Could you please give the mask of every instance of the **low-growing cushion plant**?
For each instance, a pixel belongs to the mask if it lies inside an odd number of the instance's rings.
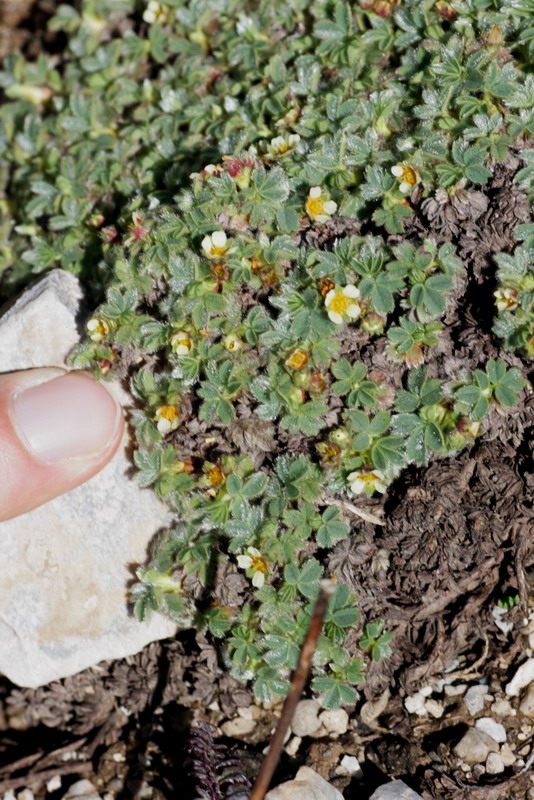
[[[526,381],[508,356],[480,363],[474,372],[444,370],[439,350],[447,336],[447,316],[461,297],[467,271],[453,243],[402,235],[422,199],[437,198],[443,207],[471,187],[483,188],[510,151],[525,163],[515,180],[531,196],[534,81],[528,65],[533,53],[532,0],[382,1],[297,0],[258,2],[208,0],[95,3],[60,7],[49,27],[68,37],[65,59],[42,56],[34,64],[15,54],[5,61],[0,82],[7,99],[0,111],[0,200],[4,212],[0,236],[0,281],[6,297],[34,274],[58,265],[81,276],[96,307],[87,324],[87,340],[71,361],[105,378],[127,378],[137,406],[131,420],[136,432],[138,478],[177,510],[177,524],[158,542],[151,564],[140,569],[133,593],[140,620],[157,609],[220,640],[232,675],[253,682],[258,698],[284,693],[307,628],[320,577],[328,575],[329,551],[349,535],[359,497],[385,493],[408,464],[422,465],[472,445],[495,408],[502,414],[516,403]],[[376,660],[388,655],[390,636],[379,622],[361,623],[350,588],[338,583],[315,658],[313,687],[328,708],[355,701],[367,654]],[[534,354],[532,225],[521,225],[515,252],[495,255],[495,342],[529,356]],[[240,602],[223,601],[225,584],[239,587]],[[346,645],[348,632],[362,624],[358,647]]]

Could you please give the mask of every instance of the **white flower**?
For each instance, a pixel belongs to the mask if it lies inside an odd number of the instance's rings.
[[[327,194],[325,194],[320,186],[310,187],[307,203],[305,207],[308,214],[312,219],[318,222],[326,222],[337,209],[337,205],[334,201],[330,200]]]
[[[398,164],[391,167],[391,173],[400,180],[399,189],[404,194],[411,192],[413,188],[419,181],[419,177],[415,169],[405,164]]]
[[[227,237],[224,231],[216,231],[210,235],[205,236],[201,243],[202,248],[208,258],[216,260],[225,255],[228,246]]]
[[[166,22],[168,15],[168,10],[163,7],[157,0],[150,0],[143,14],[143,20],[150,24],[157,22]]]
[[[516,310],[519,306],[517,290],[508,287],[507,288],[499,289],[493,293],[496,299],[496,306],[499,312]]]
[[[179,424],[179,420],[178,409],[173,405],[159,407],[156,411],[155,418],[157,422],[156,426],[159,432],[164,435],[176,429]]]
[[[225,336],[222,342],[225,349],[231,352],[236,352],[242,348],[243,344],[242,339],[238,336],[234,334],[229,334]]]
[[[192,339],[187,331],[180,330],[173,334],[170,341],[172,349],[176,354],[181,356],[189,354],[193,347]]]
[[[294,150],[300,142],[300,135],[296,134],[291,134],[286,138],[283,136],[278,136],[272,139],[269,145],[267,154],[272,158],[275,157],[282,156]]]
[[[109,324],[104,320],[100,318],[93,318],[88,321],[86,326],[90,339],[94,342],[99,342],[106,338],[110,331]]]
[[[238,566],[242,569],[253,572],[252,579],[252,584],[257,588],[261,588],[265,582],[265,575],[268,571],[267,563],[257,548],[253,547],[248,547],[246,551],[247,554],[237,556],[237,560]]]
[[[325,299],[325,306],[330,320],[336,324],[341,324],[347,320],[354,320],[360,316],[362,309],[360,304],[354,301],[360,297],[360,291],[355,285],[348,285],[345,287],[336,287],[327,293]]]
[[[386,479],[384,473],[377,469],[371,470],[358,470],[351,473],[346,477],[349,484],[350,489],[353,494],[360,494],[365,493],[370,495],[374,492],[385,493],[386,489]]]

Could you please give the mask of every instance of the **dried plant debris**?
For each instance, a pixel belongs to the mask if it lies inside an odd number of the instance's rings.
[[[200,722],[197,726],[191,729],[190,739],[185,749],[189,757],[184,764],[193,774],[196,780],[197,787],[195,800],[247,800],[250,794],[251,784],[249,780],[242,770],[242,766],[238,758],[232,757],[226,746],[215,741],[215,730],[209,724]]]

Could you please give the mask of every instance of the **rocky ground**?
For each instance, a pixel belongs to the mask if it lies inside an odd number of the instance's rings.
[[[361,502],[351,537],[336,548],[330,565],[336,575],[353,586],[365,617],[383,618],[394,635],[394,657],[371,667],[358,706],[326,713],[309,697],[299,704],[275,783],[290,780],[302,765],[310,766],[348,799],[366,800],[390,779],[400,779],[416,793],[407,800],[531,800],[534,796],[534,551],[533,392],[529,386],[519,407],[505,421],[495,413],[486,432],[472,448],[450,459],[407,469],[385,499]],[[255,775],[279,713],[280,703],[255,705],[250,692],[227,676],[220,653],[202,636],[183,631],[177,638],[151,644],[138,655],[107,662],[36,690],[21,689],[0,677],[0,799],[81,798],[88,800],[194,797],[192,782],[184,763],[184,746],[193,719],[211,722],[250,777]],[[491,332],[493,283],[490,253],[513,247],[513,226],[529,219],[528,201],[512,180],[519,163],[513,156],[499,166],[485,191],[458,192],[452,203],[414,199],[416,213],[406,235],[454,241],[469,270],[462,298],[448,322],[448,336],[440,356],[444,373],[503,354]],[[13,46],[39,47],[38,21],[55,3],[0,0],[0,56]],[[533,380],[532,365],[506,355],[507,363],[519,365]],[[508,610],[498,605],[511,596],[519,601]],[[401,794],[376,794],[374,799],[400,800]]]

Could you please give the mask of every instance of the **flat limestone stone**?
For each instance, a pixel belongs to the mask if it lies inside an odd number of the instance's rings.
[[[409,787],[401,780],[395,780],[378,788],[371,797],[370,800],[422,800],[421,795],[420,795]]]
[[[128,433],[114,458],[99,474],[83,485],[26,514],[0,524],[0,671],[16,685],[33,688],[78,672],[103,660],[121,658],[138,652],[149,642],[175,635],[176,624],[156,613],[148,623],[139,623],[132,615],[128,603],[128,587],[132,581],[135,566],[145,562],[149,543],[155,534],[171,523],[171,511],[149,490],[141,490],[130,476],[131,463],[126,454]],[[75,277],[61,270],[54,270],[23,294],[0,319],[0,372],[44,366],[63,366],[67,354],[78,341],[77,319],[82,297],[80,285]]]
[[[309,767],[303,766],[298,771],[295,779],[281,784],[270,791],[265,795],[265,800],[343,800],[342,794],[333,786],[326,781],[317,773]]]

